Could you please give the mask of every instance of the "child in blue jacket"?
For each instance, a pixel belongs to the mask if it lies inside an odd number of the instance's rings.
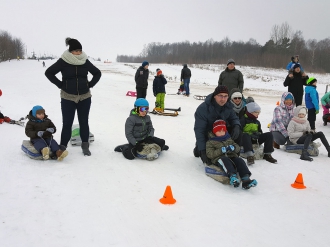
[[[308,116],[307,120],[309,121],[311,127],[311,131],[315,132],[315,126],[316,116],[319,112],[319,96],[317,91],[316,88],[317,81],[316,78],[312,77],[307,80],[305,90],[305,101],[306,107],[308,110]]]

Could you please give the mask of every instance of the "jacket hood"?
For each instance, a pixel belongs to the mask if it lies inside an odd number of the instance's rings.
[[[280,106],[283,108],[286,108],[286,106],[284,102],[286,97],[290,94],[292,96],[293,100],[292,106],[293,104],[294,106],[295,102],[294,97],[292,93],[288,92],[285,92],[282,94]]]
[[[187,64],[184,64],[183,67],[186,68],[187,68]]]
[[[303,106],[300,105],[300,106],[295,107],[294,110],[294,117],[300,118],[298,116],[298,115],[301,109],[305,109],[305,113],[307,116],[307,108]]]
[[[48,117],[45,113],[45,115],[43,120],[41,120],[37,118],[32,115],[32,110],[30,110],[29,114],[25,117],[28,117],[26,118],[34,122],[40,122],[45,121],[45,119],[49,118]]]

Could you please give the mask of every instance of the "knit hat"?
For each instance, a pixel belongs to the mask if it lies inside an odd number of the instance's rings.
[[[303,107],[299,110],[298,114],[302,114],[307,115],[307,112],[305,107]]]
[[[261,110],[260,106],[255,102],[251,102],[247,104],[246,107],[248,112],[251,113],[256,112],[260,112]]]
[[[222,130],[226,132],[227,132],[226,123],[224,120],[216,120],[213,125],[213,129],[212,131],[214,134],[219,131],[223,131]]]
[[[316,78],[312,77],[311,77],[307,80],[306,84],[309,85],[311,85],[315,82],[317,82]]]
[[[80,49],[81,50],[82,50],[82,46],[80,42],[78,40],[74,39],[68,37],[68,38],[65,39],[66,46],[69,46],[69,52]]]
[[[285,100],[291,99],[292,101],[293,99],[293,98],[292,94],[288,94],[285,98]]]
[[[161,75],[162,74],[162,70],[159,69],[157,72],[157,76]]]
[[[35,117],[36,117],[36,114],[39,114],[44,113],[45,115],[45,111],[42,106],[38,105],[37,105],[33,107],[32,110],[32,116]]]
[[[148,61],[143,61],[142,63],[142,67],[146,67],[144,66],[149,65]]]
[[[235,64],[235,61],[233,59],[229,59],[227,62],[227,66],[231,63]]]
[[[214,96],[220,93],[224,93],[229,94],[228,88],[227,87],[223,85],[220,85],[216,87],[214,93],[213,91],[213,96]]]
[[[301,67],[299,63],[296,63],[292,64],[291,70],[292,69],[293,70],[299,67],[300,69]]]
[[[231,99],[239,97],[242,98],[242,94],[239,92],[235,92],[231,95]]]
[[[161,69],[157,68],[156,71],[157,72]]]

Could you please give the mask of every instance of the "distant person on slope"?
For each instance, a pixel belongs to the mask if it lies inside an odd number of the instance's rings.
[[[219,77],[218,84],[219,85],[225,85],[228,89],[230,93],[233,88],[239,88],[239,90],[242,94],[244,87],[244,81],[243,76],[241,72],[235,68],[235,62],[233,59],[229,59],[227,62],[227,68],[223,71],[221,73]]]
[[[182,71],[181,69],[181,74],[180,81],[184,83],[184,87],[186,94],[185,92],[185,96],[189,97],[190,93],[190,87],[189,87],[191,75],[191,71],[188,67],[187,64],[184,64]]]
[[[84,155],[90,156],[91,154],[89,147],[89,123],[88,121],[91,104],[91,96],[90,88],[94,87],[101,78],[101,71],[92,64],[88,59],[86,53],[82,51],[82,45],[78,40],[70,38],[66,38],[65,42],[69,49],[64,52],[59,60],[47,69],[45,72],[46,77],[61,90],[61,105],[63,125],[61,136],[61,142],[60,144],[66,147],[71,137],[72,126],[76,111],[77,111],[80,130],[80,135],[82,142],[81,147]],[[60,72],[62,73],[62,80],[59,80],[55,75]],[[92,73],[93,77],[89,82],[88,78],[88,73]]]
[[[136,87],[137,95],[137,99],[140,98],[146,98],[148,85],[149,70],[148,69],[149,64],[147,61],[143,61],[142,66],[139,67],[136,72],[135,77]]]

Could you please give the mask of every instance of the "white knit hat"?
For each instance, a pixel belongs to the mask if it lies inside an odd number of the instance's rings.
[[[242,94],[239,92],[235,92],[231,95],[231,99],[235,98],[236,97],[241,97],[242,99]]]

